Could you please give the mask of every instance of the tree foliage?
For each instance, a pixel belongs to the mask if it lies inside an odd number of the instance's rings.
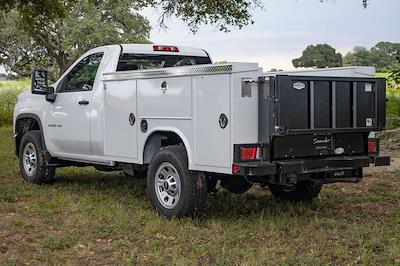
[[[150,26],[147,20],[137,13],[145,7],[152,7],[161,11],[161,16],[159,22],[162,27],[166,26],[165,20],[169,17],[174,16],[183,20],[189,27],[192,32],[196,32],[201,24],[214,24],[222,31],[228,31],[234,27],[240,28],[253,23],[250,12],[255,8],[262,8],[262,0],[221,0],[217,1],[203,0],[189,1],[179,0],[58,0],[0,0],[0,21],[2,25],[0,32],[0,64],[5,65],[6,69],[13,71],[21,75],[27,75],[34,67],[39,66],[50,68],[52,78],[56,78],[57,72],[65,70],[77,56],[86,50],[99,45],[126,42],[146,42],[149,36]],[[339,61],[338,53],[334,55],[335,59],[329,58],[336,65]],[[318,59],[318,66],[324,65],[331,66],[330,64],[323,63],[325,59]],[[362,0],[362,4],[366,7],[368,0]]]
[[[337,67],[342,66],[342,56],[340,53],[336,53],[336,50],[328,44],[320,44],[316,45],[311,45],[306,48],[303,52],[301,57],[296,59],[292,60],[294,67],[316,68]]]
[[[392,70],[390,76],[389,75],[389,80],[395,84],[399,89],[400,87],[400,49],[398,52],[397,50],[396,58],[398,63],[396,67]]]
[[[2,23],[0,30],[0,62],[9,70],[24,76],[28,75],[33,68],[40,66],[51,70],[50,74],[53,79],[62,72],[83,52],[96,46],[119,43],[141,43],[148,42],[150,26],[146,18],[142,17],[138,12],[146,7],[152,7],[161,10],[160,26],[165,26],[165,19],[171,16],[176,16],[186,22],[192,32],[196,32],[201,24],[215,24],[222,31],[228,31],[232,27],[242,27],[252,22],[250,13],[253,7],[261,7],[259,0],[226,0],[216,1],[202,0],[194,1],[172,0],[9,0],[0,0],[0,19]]]
[[[400,53],[400,43],[380,42],[370,49],[370,50],[364,47],[354,47],[353,51],[349,53],[344,56],[343,61],[345,66],[371,66],[375,67],[378,72],[389,72],[399,67],[400,65],[396,55]]]
[[[135,10],[139,10],[149,6],[161,10],[160,25],[166,27],[165,21],[167,17],[174,16],[180,18],[188,25],[193,32],[197,31],[200,25],[205,24],[210,24],[217,25],[220,31],[228,31],[232,27],[236,27],[241,28],[253,22],[251,19],[251,11],[255,8],[262,8],[261,0],[221,0],[217,1],[203,0],[190,1],[182,0],[132,0],[128,1],[120,0],[107,0],[103,1],[99,0],[88,0],[97,5],[101,4],[119,6],[121,2],[129,2],[130,6]],[[30,22],[39,19],[45,22],[51,21],[57,18],[65,18],[68,14],[68,9],[82,0],[0,0],[0,11],[9,11],[15,8],[19,11],[25,22]]]
[[[12,9],[2,16],[3,25],[0,29],[0,64],[5,65],[6,69],[23,76],[29,75],[33,68],[42,67],[49,69],[51,78],[55,79],[59,73],[64,71],[78,57],[87,50],[97,46],[120,43],[147,43],[150,30],[149,22],[134,10],[138,8],[130,0],[104,1],[81,0],[70,6],[65,5],[64,8],[67,12],[65,16],[49,21],[45,19],[29,19],[17,9]]]
[[[192,32],[196,32],[201,24],[210,24],[217,25],[220,31],[228,31],[232,27],[238,27],[239,29],[249,24],[255,23],[251,19],[251,15],[250,11],[255,7],[262,7],[261,1],[257,0],[221,0],[217,1],[201,0],[194,1],[180,0],[175,0],[171,1],[165,0],[152,0],[152,6],[160,8],[162,11],[162,15],[160,19],[160,25],[165,27],[165,18],[171,16],[175,16],[182,19],[190,28]]]

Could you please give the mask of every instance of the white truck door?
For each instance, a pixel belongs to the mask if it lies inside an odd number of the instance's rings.
[[[131,162],[138,157],[137,146],[138,129],[137,106],[136,100],[137,98],[137,80],[128,80],[126,81],[114,81],[106,83],[105,98],[105,147],[104,149],[105,155],[115,160],[119,159],[124,161]]]
[[[82,155],[91,155],[90,121],[91,111],[90,107],[93,91],[96,87],[100,86],[100,81],[96,78],[96,74],[103,56],[103,52],[98,52],[87,56],[78,63],[71,70],[59,83],[57,87],[57,99],[50,107],[47,119],[48,133],[46,140],[46,145],[49,150],[55,153],[61,154]]]

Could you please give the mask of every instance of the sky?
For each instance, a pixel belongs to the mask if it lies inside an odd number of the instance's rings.
[[[255,23],[240,30],[234,29],[229,33],[219,32],[215,26],[202,26],[197,34],[192,35],[186,25],[177,19],[170,19],[167,24],[168,30],[162,30],[156,25],[160,13],[150,8],[142,13],[147,16],[153,26],[151,34],[151,41],[158,44],[169,44],[189,46],[202,48],[208,51],[214,61],[245,62],[256,62],[266,70],[273,68],[288,70],[293,70],[292,59],[299,57],[306,46],[311,44],[328,43],[344,55],[356,46],[364,46],[370,48],[380,41],[400,42],[400,0],[370,0],[368,8],[364,9],[362,5],[362,0],[329,0],[323,3],[319,0],[263,0],[264,10],[253,10],[252,12]]]
[[[311,44],[327,43],[331,45],[344,55],[355,46],[364,46],[370,48],[380,41],[400,42],[400,0],[369,0],[369,5],[367,9],[362,8],[362,0],[327,0],[323,3],[319,0],[263,0],[264,10],[257,9],[252,11],[255,24],[246,27],[241,30],[235,29],[228,33],[220,32],[213,26],[202,26],[197,34],[192,34],[183,22],[175,18],[169,19],[167,23],[168,30],[159,29],[157,22],[160,15],[159,11],[152,9],[147,9],[142,12],[150,21],[153,28],[151,34],[151,41],[158,44],[182,45],[201,48],[207,50],[214,61],[245,62],[256,62],[266,70],[273,68],[288,70],[294,69],[291,60],[300,56],[305,47]]]

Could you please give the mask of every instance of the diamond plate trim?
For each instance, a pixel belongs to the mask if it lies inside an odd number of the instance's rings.
[[[233,69],[232,64],[220,64],[218,65],[203,65],[191,66],[177,67],[157,69],[145,70],[126,71],[122,72],[104,73],[102,77],[102,81],[120,80],[124,80],[146,78],[171,77],[181,76],[198,75],[211,74],[209,73],[216,74],[231,73]]]

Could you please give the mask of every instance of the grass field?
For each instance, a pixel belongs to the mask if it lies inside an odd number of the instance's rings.
[[[12,123],[12,119],[14,106],[17,99],[18,94],[25,90],[29,88],[30,84],[30,80],[26,79],[15,81],[0,81],[0,126],[11,125]]]
[[[31,80],[29,79],[23,79],[19,80],[14,80],[0,81],[0,90],[3,89],[25,89],[29,88],[31,84]]]
[[[89,168],[67,168],[57,170],[56,180],[53,185],[40,186],[23,183],[20,178],[17,160],[14,154],[10,128],[0,128],[0,265],[42,264],[63,265],[113,264],[118,265],[163,265],[167,264],[190,265],[327,265],[353,265],[357,264],[376,265],[400,265],[400,172],[377,174],[367,177],[361,184],[341,184],[326,186],[317,200],[307,204],[292,204],[279,202],[273,199],[270,193],[261,189],[255,189],[243,195],[238,195],[222,192],[215,197],[209,197],[207,206],[200,218],[168,219],[157,216],[149,204],[146,194],[145,179],[130,179],[119,173],[104,174]]]

